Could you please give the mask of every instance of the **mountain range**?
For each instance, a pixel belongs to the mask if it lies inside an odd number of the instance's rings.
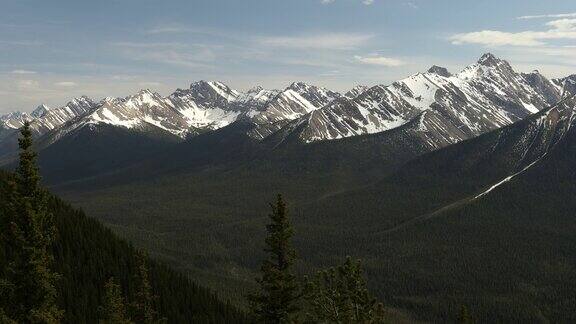
[[[105,98],[99,101],[85,97],[75,98],[62,107],[52,108],[41,105],[30,114],[15,112],[0,117],[0,156],[6,160],[15,151],[16,131],[26,119],[30,121],[37,137],[42,137],[42,147],[46,147],[64,139],[89,130],[94,138],[102,133],[98,129],[120,128],[134,134],[168,138],[176,142],[201,133],[218,129],[240,120],[252,122],[255,126],[248,134],[259,141],[271,138],[278,144],[290,138],[305,143],[376,133],[402,126],[412,125],[422,144],[433,150],[508,125],[555,103],[564,95],[576,92],[576,76],[561,79],[549,80],[538,72],[516,73],[509,63],[490,54],[485,54],[475,63],[453,75],[444,68],[434,66],[424,73],[419,73],[388,85],[358,86],[344,94],[296,81],[283,90],[267,90],[259,86],[242,93],[220,82],[202,81],[192,83],[188,89],[178,89],[167,98],[147,89],[123,98]]]
[[[508,62],[486,53],[475,63],[454,74],[438,66],[388,85],[358,86],[343,94],[296,81],[283,90],[268,90],[258,87],[242,93],[219,82],[199,81],[164,98],[148,89],[126,98],[76,99],[61,108],[40,107],[31,114],[15,113],[2,117],[3,128],[0,132],[0,155],[9,168],[15,145],[16,128],[25,120],[31,121],[37,137],[40,167],[45,181],[56,193],[110,226],[119,235],[235,302],[251,288],[261,257],[268,202],[278,192],[285,194],[296,233],[295,243],[299,256],[299,269],[304,271],[336,264],[347,255],[362,258],[373,291],[386,304],[423,322],[450,322],[464,303],[479,322],[574,322],[576,263],[576,220],[573,216],[576,175],[572,168],[576,160],[576,75],[550,81],[538,72],[517,73]]]

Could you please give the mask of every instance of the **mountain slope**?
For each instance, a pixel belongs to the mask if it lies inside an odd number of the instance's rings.
[[[57,131],[68,122],[86,114],[96,107],[97,104],[90,98],[83,96],[72,100],[62,107],[52,109],[42,104],[29,115],[25,113],[13,113],[0,117],[0,161],[10,161],[15,155],[17,148],[17,141],[19,134],[17,130],[21,127],[25,121],[30,121],[31,128],[35,137],[40,137],[52,131]]]
[[[491,54],[484,54],[477,63],[469,66],[457,75],[451,75],[446,69],[434,66],[426,73],[420,73],[394,83],[389,86],[376,86],[351,99],[345,98],[333,101],[326,106],[294,121],[284,127],[293,128],[295,124],[307,126],[300,127],[298,137],[304,142],[334,139],[378,132],[400,126],[417,117],[424,111],[433,111],[442,116],[442,123],[436,126],[445,133],[450,129],[459,129],[454,134],[439,134],[431,136],[450,139],[447,143],[437,148],[479,135],[485,132],[510,124],[551,105],[560,100],[560,91],[553,83],[538,73],[522,74],[516,73],[506,61],[497,58]]]
[[[304,208],[317,210],[316,215],[307,225],[313,233],[322,229],[331,233],[332,240],[347,241],[346,253],[361,253],[367,261],[367,271],[375,277],[375,289],[387,295],[397,306],[411,309],[431,321],[427,314],[435,313],[434,321],[447,321],[460,304],[466,304],[481,322],[571,322],[574,318],[569,306],[574,297],[573,279],[576,275],[574,256],[576,220],[573,216],[572,195],[575,189],[573,168],[576,139],[575,130],[576,100],[572,99],[510,126],[423,156],[405,165],[398,171],[367,187],[340,194]],[[341,245],[335,246],[325,254],[340,254]]]
[[[152,157],[163,152],[182,140],[171,134],[155,127],[144,124],[137,129],[127,129],[106,124],[91,124],[77,130],[50,145],[46,145],[44,141],[52,141],[50,137],[40,139],[37,147],[45,147],[40,152],[38,164],[45,175],[44,180],[48,183],[58,183],[85,178],[97,177],[107,173]]]
[[[97,323],[100,317],[98,305],[102,304],[104,283],[113,276],[121,285],[128,298],[132,301],[136,285],[134,272],[137,266],[136,250],[126,242],[119,239],[98,222],[85,216],[83,212],[74,209],[56,197],[50,196],[48,210],[54,215],[58,232],[57,239],[54,245],[55,269],[61,276],[58,287],[60,307],[64,310],[64,323]],[[150,277],[153,293],[159,295],[156,306],[162,316],[166,317],[169,323],[216,323],[247,322],[246,315],[217,299],[216,295],[192,282],[163,264],[148,259]],[[0,176],[0,191],[9,190],[6,186],[10,176],[2,172]],[[0,195],[0,209],[4,207],[6,195]]]
[[[334,264],[347,254],[363,258],[374,289],[388,304],[413,311],[422,320],[443,322],[450,320],[464,302],[480,320],[489,322],[519,319],[525,322],[562,321],[570,317],[561,314],[563,300],[570,296],[559,283],[575,273],[567,269],[564,274],[547,270],[547,266],[566,261],[557,253],[549,254],[541,262],[532,258],[530,252],[545,256],[546,250],[574,242],[555,234],[547,238],[536,225],[520,233],[521,225],[492,218],[488,221],[476,220],[478,232],[469,224],[455,226],[442,215],[485,198],[479,195],[513,175],[523,175],[545,162],[553,152],[558,152],[573,137],[574,101],[568,100],[558,106],[545,110],[509,126],[419,157],[430,149],[418,139],[420,120],[433,126],[438,119],[433,111],[426,112],[406,125],[381,133],[302,145],[290,140],[275,142],[274,135],[263,142],[240,136],[252,127],[249,123],[233,124],[216,132],[201,135],[181,144],[170,154],[105,178],[55,187],[58,191],[138,244],[150,247],[165,259],[174,261],[191,274],[204,278],[215,288],[237,297],[250,285],[261,247],[255,237],[262,237],[267,197],[280,190],[290,203],[302,269]],[[541,281],[525,279],[529,276],[551,278]],[[155,177],[147,179],[141,176],[153,171]],[[498,233],[499,241],[492,241],[491,232]],[[553,299],[546,299],[546,284]],[[507,232],[513,234],[509,242],[504,238]],[[573,226],[566,218],[562,224]],[[559,212],[568,212],[561,204]],[[148,239],[153,232],[156,240]]]
[[[320,108],[340,97],[340,94],[327,89],[310,85],[300,82],[295,82],[283,91],[279,92],[275,97],[270,100],[258,111],[249,112],[248,117],[258,126],[248,134],[257,139],[262,139],[276,131],[291,121],[296,119]]]

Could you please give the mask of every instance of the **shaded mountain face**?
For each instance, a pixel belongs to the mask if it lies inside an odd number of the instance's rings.
[[[574,74],[567,77],[553,80],[554,85],[562,92],[564,96],[567,96],[571,94],[576,94],[576,74]]]
[[[572,98],[511,125],[488,133],[467,141],[419,157],[404,165],[392,174],[376,183],[357,191],[351,191],[326,201],[330,206],[337,206],[335,214],[345,217],[356,209],[358,204],[365,204],[363,214],[368,220],[383,213],[377,206],[385,205],[392,216],[386,220],[388,224],[383,224],[382,231],[389,231],[403,224],[410,224],[419,217],[432,214],[442,207],[454,203],[476,199],[493,190],[499,185],[511,180],[510,176],[517,176],[538,164],[567,138],[568,134],[575,132],[576,100]],[[419,204],[414,204],[414,199],[418,199]],[[419,199],[413,195],[423,195]],[[355,202],[347,206],[345,202]]]
[[[353,99],[364,92],[369,89],[369,87],[364,85],[358,85],[353,88],[345,93],[344,96],[345,97],[349,99]]]
[[[265,106],[258,112],[253,112],[248,115],[254,123],[258,126],[248,134],[257,139],[262,139],[277,131],[291,121],[306,115],[311,112],[321,108],[335,99],[340,97],[340,94],[321,87],[317,87],[300,82],[295,82],[283,91],[278,93],[274,98],[267,102]]]

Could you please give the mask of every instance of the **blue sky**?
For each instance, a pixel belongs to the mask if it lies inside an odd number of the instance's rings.
[[[220,80],[242,91],[258,84],[270,88],[283,88],[292,81],[301,80],[343,91],[357,84],[386,84],[437,64],[456,71],[473,62],[483,53],[489,51],[508,60],[520,71],[539,70],[551,78],[576,73],[576,3],[571,0],[272,0],[51,0],[0,0],[0,112],[19,110],[29,111],[41,102],[58,107],[74,96],[85,95],[98,99],[107,96],[125,96],[142,88],[149,88],[165,95],[198,79]]]

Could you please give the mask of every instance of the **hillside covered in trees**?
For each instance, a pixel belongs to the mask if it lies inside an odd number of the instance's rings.
[[[0,173],[0,209],[2,236],[2,247],[0,257],[0,317],[3,321],[32,322],[94,323],[105,319],[110,310],[106,308],[110,291],[108,283],[112,280],[116,282],[117,303],[123,304],[126,318],[137,318],[138,304],[144,294],[151,314],[156,313],[156,322],[181,323],[215,323],[246,322],[247,318],[244,313],[219,300],[216,295],[162,264],[149,259],[126,242],[116,237],[111,231],[63,201],[34,185],[39,178],[34,164],[35,156],[31,151],[22,150],[21,159],[29,160],[21,164],[16,176],[5,172]],[[30,196],[24,197],[21,191],[26,186],[32,188]],[[42,244],[47,248],[43,252]]]

